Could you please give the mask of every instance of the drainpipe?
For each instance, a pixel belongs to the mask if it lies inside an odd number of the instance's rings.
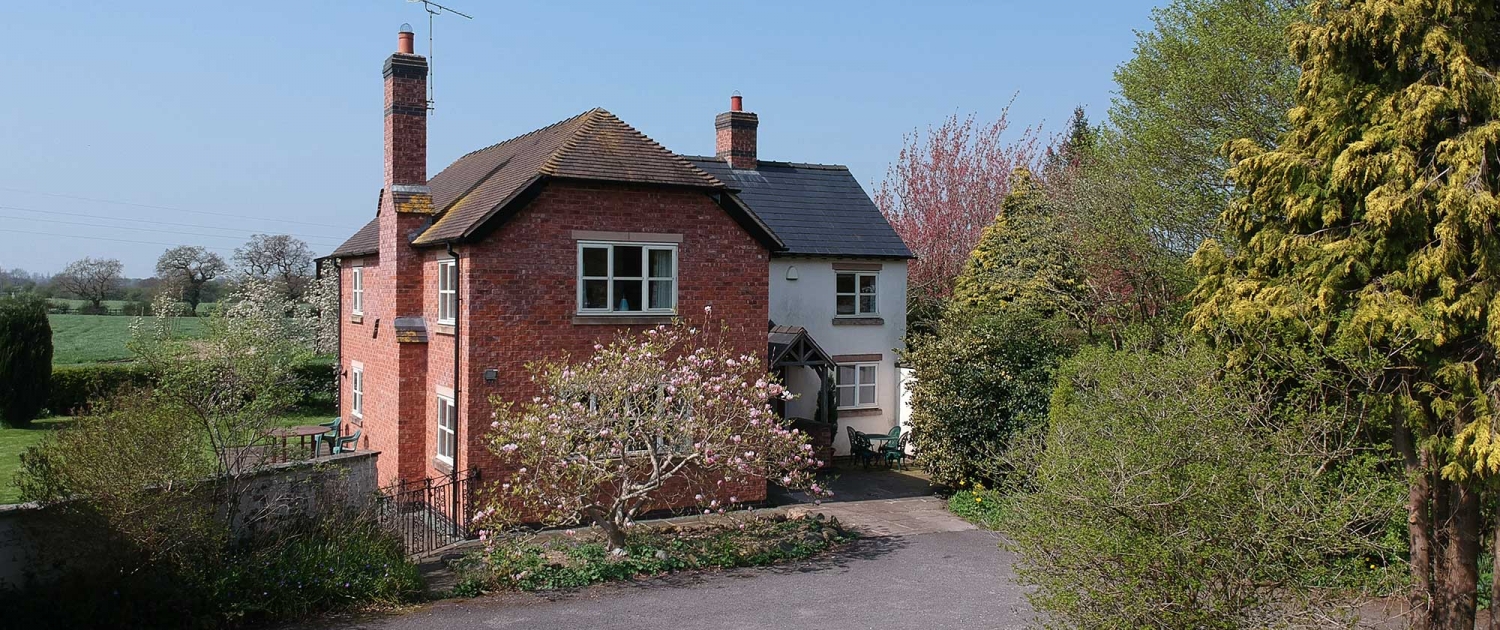
[[[462,413],[460,402],[460,377],[462,373],[460,369],[460,327],[463,322],[459,307],[462,302],[460,259],[450,241],[447,245],[447,252],[454,262],[454,296],[455,294],[453,341],[453,397],[455,413],[454,432],[455,449],[453,465],[450,474],[454,482],[449,493],[456,501],[458,489],[456,485],[459,465],[459,451],[463,443],[460,439],[460,428],[466,415]]]

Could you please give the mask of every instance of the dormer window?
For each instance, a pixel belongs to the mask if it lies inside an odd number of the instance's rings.
[[[579,242],[578,249],[577,301],[580,314],[674,314],[676,309],[677,285],[677,245],[668,243],[658,244],[635,243]]]

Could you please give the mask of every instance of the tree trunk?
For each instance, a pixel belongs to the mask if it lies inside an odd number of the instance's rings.
[[[1444,525],[1446,544],[1444,563],[1445,574],[1439,595],[1443,608],[1442,615],[1447,627],[1456,630],[1474,630],[1478,576],[1478,559],[1480,543],[1480,504],[1477,492],[1461,483],[1448,482],[1450,498],[1448,502],[1449,515]]]
[[[1409,486],[1407,503],[1410,563],[1413,582],[1410,603],[1411,627],[1415,630],[1428,630],[1434,626],[1432,614],[1435,610],[1432,600],[1434,569],[1431,533],[1431,479],[1427,464],[1427,451],[1417,452],[1410,429],[1406,426],[1402,417],[1398,414],[1393,423],[1393,439],[1396,450],[1402,458]]]
[[[1500,511],[1497,511],[1495,516],[1494,531],[1494,536],[1492,544],[1492,567],[1491,602],[1487,612],[1489,630],[1500,630],[1500,615],[1496,614],[1497,603],[1495,595],[1494,582],[1499,580],[1495,580],[1495,576],[1500,576]]]
[[[624,549],[626,546],[626,538],[624,530],[620,523],[617,523],[602,511],[597,511],[593,516],[594,523],[598,526],[605,536],[609,550]]]

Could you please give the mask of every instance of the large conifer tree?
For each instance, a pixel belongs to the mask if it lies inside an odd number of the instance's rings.
[[[1412,575],[1416,589],[1414,622],[1418,628],[1473,628],[1481,538],[1489,479],[1500,472],[1496,390],[1500,383],[1500,197],[1500,11],[1493,0],[1322,0],[1314,7],[1311,20],[1291,28],[1292,51],[1303,71],[1288,131],[1271,151],[1248,139],[1233,143],[1231,176],[1244,193],[1223,215],[1228,246],[1209,242],[1195,258],[1201,277],[1190,322],[1217,337],[1233,361],[1288,332],[1333,351],[1332,355],[1377,357],[1386,367],[1368,378],[1368,393],[1389,405],[1393,443],[1408,468]]]

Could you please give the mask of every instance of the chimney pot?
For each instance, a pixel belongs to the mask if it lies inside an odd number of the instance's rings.
[[[716,139],[716,157],[725,160],[733,169],[755,169],[758,163],[757,146],[758,116],[753,113],[743,111],[743,98],[737,91],[731,96],[730,111],[719,114],[715,117]]]
[[[412,28],[409,24],[403,24],[398,34],[398,53],[410,55],[414,53],[414,35]]]

